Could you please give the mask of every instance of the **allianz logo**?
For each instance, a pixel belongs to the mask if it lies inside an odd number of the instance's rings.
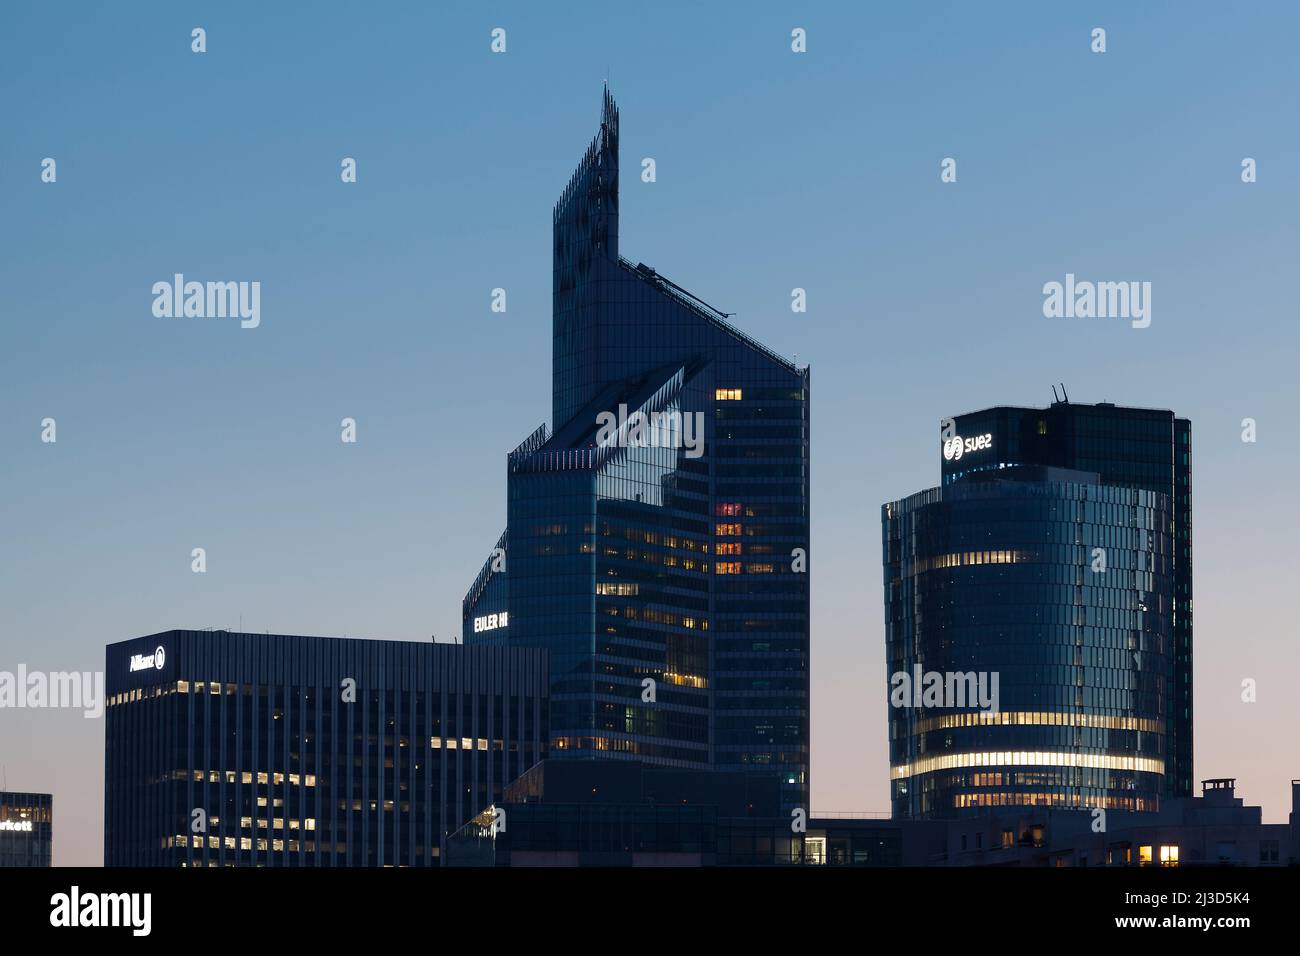
[[[133,655],[130,660],[130,671],[135,672],[152,668],[162,670],[165,664],[165,649],[160,645],[153,653],[148,655],[140,654]]]
[[[960,460],[963,454],[990,448],[992,444],[992,436],[990,432],[980,436],[964,438],[962,436],[956,435],[944,441],[943,450],[944,458],[951,461]]]

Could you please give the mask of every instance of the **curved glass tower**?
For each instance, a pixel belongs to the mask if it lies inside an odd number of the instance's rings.
[[[885,505],[882,509],[887,662],[892,684],[889,711],[892,812],[897,819],[962,816],[988,807],[1029,806],[1154,810],[1165,787],[1169,658],[1173,651],[1173,512],[1169,496],[1154,491],[1102,484],[1098,474],[1043,466],[1002,466]],[[977,684],[985,695],[954,696],[951,689]]]

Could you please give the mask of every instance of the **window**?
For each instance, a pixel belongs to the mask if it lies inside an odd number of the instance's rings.
[[[1160,845],[1160,864],[1166,866],[1176,866],[1179,862],[1179,846],[1175,845]]]
[[[1148,845],[1143,845],[1139,847],[1139,865],[1150,865],[1153,861],[1152,846]]]
[[[715,392],[715,399],[718,401],[737,401],[742,400],[742,389],[738,388],[718,388]]]

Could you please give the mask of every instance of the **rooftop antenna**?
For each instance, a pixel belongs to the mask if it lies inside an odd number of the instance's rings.
[[[1052,385],[1052,387],[1054,398],[1054,403],[1060,401],[1055,385]]]
[[[1069,404],[1068,394],[1066,391],[1064,383],[1061,383],[1061,388],[1065,403]]]

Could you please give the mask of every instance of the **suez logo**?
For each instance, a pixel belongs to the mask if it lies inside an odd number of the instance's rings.
[[[944,439],[943,450],[944,459],[952,461],[959,460],[964,454],[991,448],[992,444],[992,436],[990,432],[980,436],[964,438],[958,434]]]
[[[151,655],[137,654],[130,658],[130,672],[147,670],[151,668],[161,670],[165,664],[165,649],[159,645]]]
[[[474,632],[479,633],[509,626],[508,625],[508,612],[501,612],[474,618]]]

